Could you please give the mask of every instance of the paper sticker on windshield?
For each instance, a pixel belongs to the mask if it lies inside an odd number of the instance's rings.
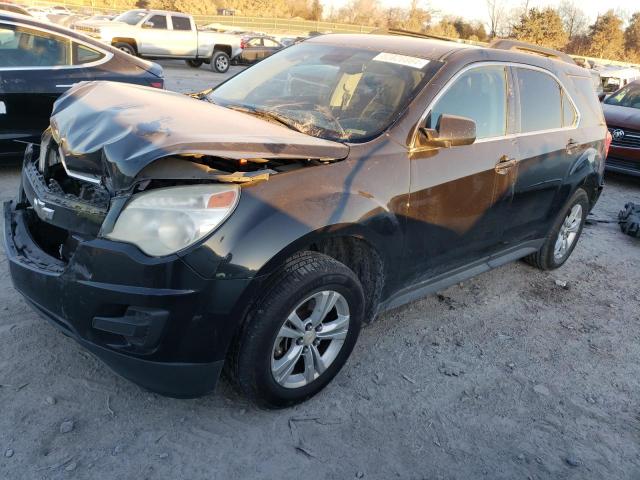
[[[373,60],[383,62],[392,63],[414,68],[421,69],[425,67],[430,61],[422,58],[389,53],[383,52],[374,57]]]

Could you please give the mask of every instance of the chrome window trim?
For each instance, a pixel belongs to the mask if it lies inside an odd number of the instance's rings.
[[[37,31],[41,31],[59,38],[63,38],[70,42],[71,54],[71,61],[73,64],[73,42],[85,46],[90,49],[97,51],[104,55],[101,59],[88,63],[76,65],[41,66],[25,67],[0,67],[0,72],[9,71],[32,71],[55,70],[68,70],[84,68],[89,68],[101,65],[111,60],[114,56],[114,54],[92,44],[82,40],[73,38],[63,33],[57,32],[50,30],[45,27],[37,26],[11,21],[2,21],[0,25],[11,25]]]
[[[419,149],[416,145],[419,127],[425,123],[427,117],[435,105],[457,80],[461,76],[465,73],[471,70],[489,66],[496,66],[522,68],[538,71],[548,75],[558,83],[562,90],[568,97],[576,112],[576,120],[573,126],[527,132],[513,133],[495,137],[488,137],[476,140],[474,143],[483,143],[516,138],[526,136],[552,133],[561,131],[574,130],[579,127],[582,117],[581,113],[570,93],[561,80],[553,73],[541,67],[513,62],[487,61],[477,62],[467,65],[451,77],[428,105],[418,122],[413,128],[410,145],[409,146],[410,150]]]

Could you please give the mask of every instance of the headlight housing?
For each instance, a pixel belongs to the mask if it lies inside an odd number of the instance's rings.
[[[137,194],[129,201],[117,219],[112,231],[104,236],[109,239],[135,244],[145,253],[152,256],[163,256],[175,253],[197,242],[215,230],[234,210],[239,200],[240,190],[237,185],[218,185],[214,184],[163,188]]]

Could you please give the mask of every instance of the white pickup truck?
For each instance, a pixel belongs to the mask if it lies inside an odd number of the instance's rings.
[[[199,31],[192,16],[187,14],[160,10],[129,10],[110,20],[76,22],[74,28],[130,54],[151,59],[173,58],[184,59],[190,67],[198,68],[204,63],[210,64],[213,70],[222,73],[227,71],[232,60],[242,52],[241,37],[231,34]]]

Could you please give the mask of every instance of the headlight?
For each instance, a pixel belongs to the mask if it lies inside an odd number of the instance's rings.
[[[198,185],[157,189],[135,195],[120,214],[111,232],[105,235],[109,239],[136,244],[145,253],[152,256],[162,256],[177,252],[202,239],[216,228],[232,213],[239,199],[239,188],[235,185]]]

